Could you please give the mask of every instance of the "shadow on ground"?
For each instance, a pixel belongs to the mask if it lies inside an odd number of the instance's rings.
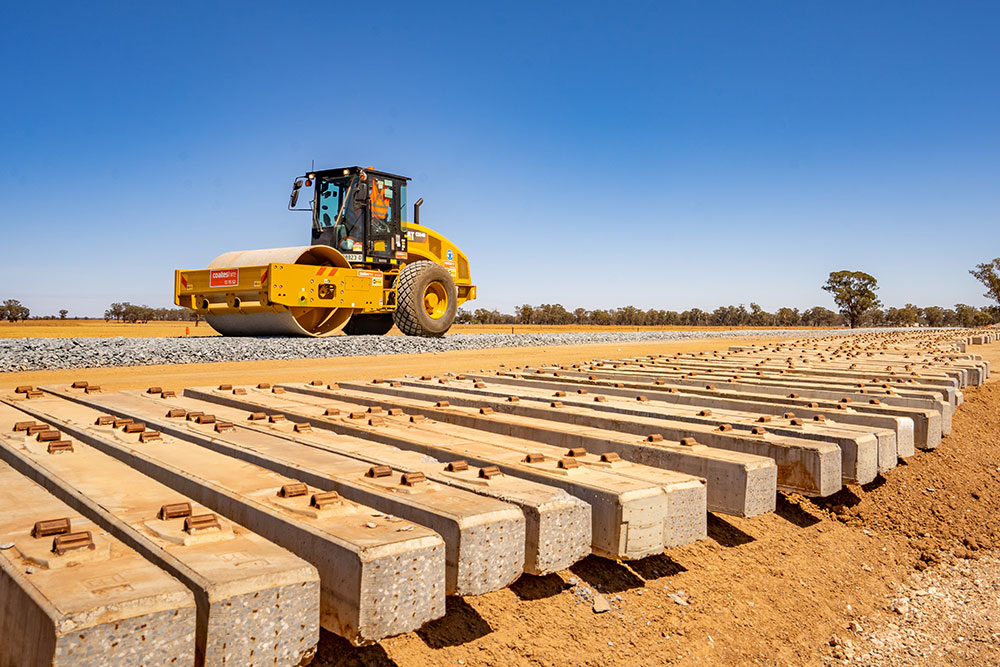
[[[721,546],[728,548],[738,547],[755,541],[755,538],[722,518],[712,513],[708,513],[707,532],[708,537],[716,542]]]
[[[492,632],[492,628],[473,607],[460,597],[450,596],[447,600],[447,608],[446,615],[442,618],[425,624],[417,633],[428,647],[435,649],[463,644],[485,636]]]
[[[644,580],[638,576],[628,567],[620,563],[590,555],[570,567],[571,572],[600,593],[618,593],[632,589],[644,587]]]
[[[622,563],[597,557],[592,555],[571,566],[570,571],[600,593],[619,593],[633,589],[643,588],[647,580],[673,576],[686,571],[686,568],[666,554],[660,554],[626,563]]]
[[[364,647],[356,647],[342,637],[321,629],[321,633],[316,659],[311,663],[312,667],[393,667],[398,664],[390,658],[381,645],[377,644]]]
[[[775,514],[787,521],[795,525],[803,528],[812,526],[820,522],[821,520],[804,509],[798,504],[789,501],[787,497],[782,493],[778,493],[776,501]]]
[[[568,587],[559,575],[553,574],[542,576],[536,576],[528,574],[524,574],[509,587],[522,601],[538,600],[555,596]]]

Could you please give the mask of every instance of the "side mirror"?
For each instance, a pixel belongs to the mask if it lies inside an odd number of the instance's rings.
[[[294,208],[297,204],[298,199],[301,187],[302,187],[303,183],[301,180],[296,180],[293,184],[293,188],[292,192],[290,196],[290,201],[289,208]]]

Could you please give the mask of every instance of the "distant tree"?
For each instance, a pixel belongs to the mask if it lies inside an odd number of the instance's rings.
[[[776,320],[778,325],[783,326],[796,326],[800,324],[801,318],[798,309],[783,307],[776,312]]]
[[[741,304],[740,306],[721,306],[713,311],[710,317],[710,323],[715,326],[744,326],[750,322],[751,314],[746,310],[745,306]]]
[[[67,317],[69,311],[66,309],[60,309],[59,312],[60,319],[65,320]]]
[[[604,326],[610,325],[613,321],[613,315],[607,310],[599,309],[591,312],[590,317],[592,322],[597,325]]]
[[[112,304],[104,313],[104,321],[117,321],[133,323],[144,323],[155,320],[160,321],[193,321],[197,324],[200,315],[189,309],[185,308],[154,308],[144,305],[137,305],[126,302]]]
[[[573,315],[577,324],[583,324],[587,322],[589,318],[589,312],[584,308],[580,307],[573,310]]]
[[[729,324],[729,307],[720,306],[712,312],[710,319],[712,326],[725,326]]]
[[[944,325],[944,309],[937,306],[931,306],[920,309],[923,321],[929,327],[940,327]]]
[[[759,304],[751,302],[750,307],[749,324],[752,326],[771,326],[774,322],[774,316],[763,310]]]
[[[867,312],[864,321],[867,326],[885,326],[887,322],[886,312],[879,308],[874,308]]]
[[[800,320],[802,324],[809,326],[826,327],[840,326],[844,323],[842,316],[822,306],[816,306],[802,313]]]
[[[645,321],[646,325],[655,326],[660,326],[677,325],[679,322],[679,314],[674,311],[670,311],[653,309],[649,309],[645,314]]]
[[[112,303],[110,307],[106,310],[104,315],[106,321],[113,320],[120,321],[124,321],[125,313],[126,309],[129,304],[126,302],[121,303]]]
[[[21,304],[19,300],[13,299],[9,299],[4,301],[0,310],[0,319],[6,319],[11,322],[15,322],[28,319],[30,315],[30,310]]]
[[[988,289],[983,295],[1000,303],[1000,256],[989,262],[977,265],[975,269],[969,272]]]
[[[556,325],[567,324],[573,321],[573,315],[568,312],[561,304],[543,304],[533,308],[533,312],[531,316],[531,322],[538,324],[545,324]]]
[[[614,324],[625,326],[644,324],[644,317],[645,313],[634,306],[629,305],[614,311]]]
[[[979,311],[974,307],[964,304],[956,304],[955,309],[958,322],[961,326],[968,328],[976,326],[976,321]]]
[[[875,292],[878,288],[876,279],[870,275],[862,272],[845,270],[830,273],[827,281],[821,288],[831,293],[842,314],[847,317],[849,325],[853,328],[859,325],[866,312],[881,305]]]
[[[903,324],[906,326],[915,326],[917,325],[921,315],[921,310],[915,304],[908,303],[900,310],[903,320]]]
[[[534,308],[527,304],[525,304],[517,308],[517,315],[519,323],[524,324],[532,324],[534,313]]]

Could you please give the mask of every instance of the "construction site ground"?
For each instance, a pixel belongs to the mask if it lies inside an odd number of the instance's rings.
[[[592,556],[557,574],[540,577],[524,575],[511,587],[484,595],[448,598],[446,616],[415,631],[359,649],[324,631],[314,665],[439,665],[834,664],[997,664],[1000,660],[1000,543],[1000,383],[994,375],[983,387],[965,389],[966,404],[955,415],[953,431],[935,451],[921,451],[886,478],[818,500],[779,493],[776,512],[748,519],[709,515],[708,539],[643,560],[622,564]],[[0,374],[0,386],[62,384],[82,377],[108,390],[142,388],[154,383],[169,388],[228,382],[365,379],[426,373],[463,372],[508,365],[576,362],[589,359],[714,350],[755,342],[752,336],[742,339],[534,348],[313,360],[159,366]],[[1000,363],[1000,343],[974,350],[992,363]]]
[[[1000,382],[994,376],[983,387],[967,389],[964,408],[956,414],[953,432],[937,450],[919,453],[904,466],[864,488],[850,486],[833,497],[816,501],[780,494],[776,513],[750,519],[711,516],[708,539],[638,563],[619,564],[591,556],[565,572],[540,578],[526,576],[506,590],[471,598],[449,600],[448,616],[415,633],[386,640],[373,647],[356,649],[325,633],[316,665],[487,665],[762,664],[771,665],[884,664],[896,665],[997,664],[1000,659],[1000,540]],[[595,614],[592,601],[595,591],[607,598],[612,610]],[[991,363],[1000,363],[1000,345],[976,348]]]

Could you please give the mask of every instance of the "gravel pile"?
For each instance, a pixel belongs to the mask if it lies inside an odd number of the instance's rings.
[[[238,361],[274,360],[403,354],[498,348],[668,341],[710,338],[820,336],[845,333],[843,329],[835,330],[809,330],[590,332],[522,334],[455,334],[433,339],[404,336],[336,336],[328,338],[248,338],[213,337],[193,338],[32,338],[0,340],[0,373],[36,370]]]
[[[947,564],[914,575],[908,584],[897,585],[887,609],[887,618],[865,619],[861,622],[851,621],[846,632],[835,635],[829,641],[831,648],[825,661],[851,664],[899,666],[974,664],[996,664],[1000,656],[1000,618],[1000,561],[994,553],[982,555],[962,549],[962,555],[973,560],[958,558]]]

